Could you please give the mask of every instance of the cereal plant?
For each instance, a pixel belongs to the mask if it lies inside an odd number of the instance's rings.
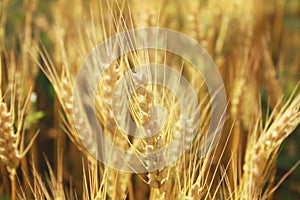
[[[149,200],[164,199],[192,200],[205,199],[300,199],[300,150],[300,88],[300,25],[300,3],[296,0],[255,0],[251,1],[223,0],[192,0],[184,1],[166,0],[162,1],[112,0],[69,1],[59,0],[1,0],[0,5],[0,172],[0,199],[100,199]]]

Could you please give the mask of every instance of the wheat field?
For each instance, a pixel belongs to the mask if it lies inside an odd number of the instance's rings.
[[[0,200],[33,199],[59,200],[64,199],[101,199],[155,200],[159,199],[182,200],[217,199],[225,200],[280,199],[300,199],[300,15],[300,2],[296,0],[190,0],[186,1],[172,0],[153,1],[123,0],[76,0],[72,1],[56,0],[0,0],[0,161]],[[162,40],[177,48],[184,56],[177,55],[165,49],[147,48],[148,42],[141,43],[143,48],[123,53],[121,35],[132,30],[145,30],[150,27],[160,27],[163,32],[180,34],[179,39],[167,40],[164,35],[158,35],[154,41],[156,48]],[[118,42],[106,47],[101,58],[89,56],[103,43],[116,35]],[[199,53],[180,44],[182,37],[200,45],[204,53]],[[198,60],[205,61],[200,75],[193,63]],[[101,63],[103,54],[116,59],[109,63]],[[208,84],[217,83],[220,79],[223,87],[211,89]],[[96,65],[83,73],[83,65]],[[130,46],[134,42],[126,35],[125,40]],[[87,84],[78,81],[80,72]],[[156,154],[161,149],[169,149],[163,154]],[[95,131],[95,122],[102,132]],[[215,113],[223,114],[215,120]],[[109,148],[104,137],[113,147]],[[144,133],[148,137],[137,137]],[[192,55],[189,61],[185,55]]]

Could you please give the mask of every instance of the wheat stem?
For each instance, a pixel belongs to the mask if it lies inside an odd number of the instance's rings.
[[[16,170],[14,169],[10,169],[12,170],[9,170],[10,175],[9,178],[10,176],[11,186],[11,198],[12,200],[16,200],[16,180],[15,182]]]

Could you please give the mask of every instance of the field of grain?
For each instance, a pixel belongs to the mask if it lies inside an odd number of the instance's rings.
[[[182,200],[217,199],[225,200],[280,199],[300,199],[300,17],[300,0],[161,0],[146,1],[130,0],[76,0],[72,1],[56,0],[0,0],[0,200],[33,199],[98,199],[155,200],[159,199]],[[169,42],[165,49],[157,48],[134,49],[123,54],[122,42],[126,41],[129,46],[137,41],[125,34],[125,40],[121,40],[122,34],[135,30],[149,30],[154,27],[162,33],[174,33],[178,38],[168,38],[161,33],[151,42],[159,46],[162,41]],[[93,50],[117,35],[117,42],[105,47],[100,57],[91,57]],[[180,43],[183,39],[199,46],[205,50],[202,54]],[[105,55],[113,60],[107,66],[99,61]],[[201,74],[194,65],[198,60],[206,62],[201,63]],[[167,48],[174,48],[184,56],[175,54]],[[83,73],[84,63],[93,66]],[[221,87],[210,88],[209,84],[216,84]],[[169,149],[161,154],[156,153],[161,149]],[[103,138],[107,139],[113,147],[109,147]],[[150,45],[149,39],[140,45]],[[135,137],[144,133],[148,137]],[[95,126],[103,131],[97,132]],[[81,80],[88,82],[85,86]],[[214,116],[220,114],[220,119]]]

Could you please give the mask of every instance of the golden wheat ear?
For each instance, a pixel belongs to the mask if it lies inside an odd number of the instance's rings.
[[[14,132],[13,124],[12,120],[12,116],[10,112],[8,112],[7,106],[5,103],[1,102],[0,107],[0,159],[6,166],[8,170],[10,176],[11,186],[11,195],[13,200],[15,200],[16,199],[15,194],[16,196],[15,187],[15,181],[16,169],[19,165],[20,161],[20,156],[21,158],[18,148],[18,140],[17,136]]]
[[[245,162],[243,168],[243,180],[241,188],[242,197],[247,198],[251,197],[256,198],[262,193],[262,189],[270,178],[270,172],[274,170],[274,164],[280,147],[284,140],[299,126],[300,122],[300,94],[298,94],[293,98],[291,97],[282,107],[278,113],[274,111],[268,120],[263,130],[256,129],[257,133],[251,139],[247,148],[245,158]]]
[[[18,90],[19,83],[16,74],[16,66],[10,66],[10,73],[12,78],[8,80],[7,92],[2,97],[2,88],[0,90],[0,96],[1,100],[0,105],[0,161],[4,163],[9,173],[11,184],[11,196],[12,200],[16,200],[16,171],[19,166],[22,159],[27,153],[31,147],[39,132],[38,130],[29,142],[29,143],[25,148],[25,129],[24,127],[26,111],[29,106],[28,105],[31,93],[31,88],[29,91],[27,96],[19,95]],[[0,73],[2,77],[2,70],[1,72],[2,66],[0,64]],[[2,81],[0,78],[0,82],[1,88],[2,86]],[[6,99],[9,103],[5,102]],[[8,75],[5,72],[4,75]]]
[[[23,124],[23,120],[21,120],[21,124],[16,124],[17,130],[15,133],[14,126],[14,121],[12,111],[11,109],[9,112],[6,104],[7,103],[1,102],[0,107],[0,160],[5,164],[10,175],[11,184],[12,200],[16,199],[15,186],[15,182],[16,170],[19,166],[21,160],[26,154],[29,150],[37,136],[39,132],[36,133],[30,141],[26,148],[27,149],[23,149],[24,141],[24,135],[21,136],[20,134]]]
[[[8,169],[15,169],[18,167],[20,160],[20,156],[19,152],[17,148],[17,136],[15,135],[13,126],[11,113],[7,111],[7,107],[5,103],[1,102],[0,107],[0,158],[5,165],[6,165]]]

